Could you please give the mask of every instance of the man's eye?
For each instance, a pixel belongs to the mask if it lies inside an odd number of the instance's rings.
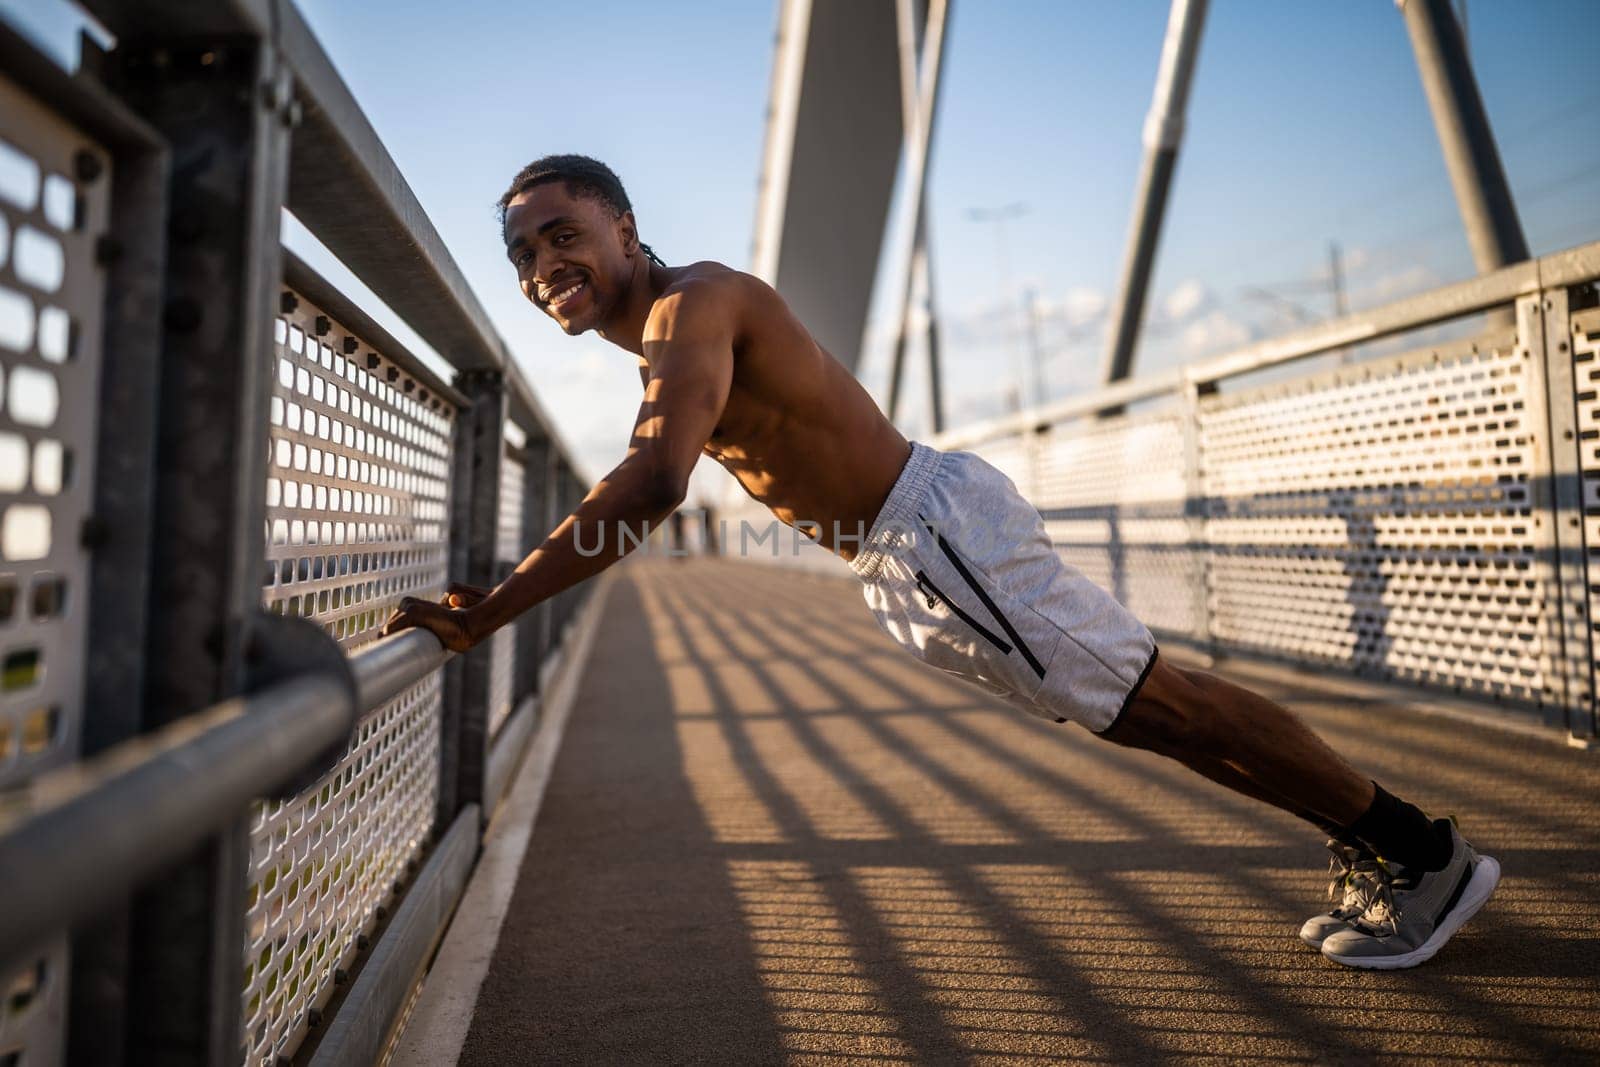
[[[521,252],[513,260],[515,266],[520,267],[526,265],[531,259],[531,253],[527,252]]]
[[[556,237],[554,243],[560,247],[569,243],[574,239],[575,235],[569,232],[560,234]]]

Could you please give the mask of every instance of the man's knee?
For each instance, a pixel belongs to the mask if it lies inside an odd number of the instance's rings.
[[[1158,656],[1157,664],[1119,720],[1101,736],[1116,743],[1163,752],[1207,753],[1217,747],[1218,714],[1212,694],[1219,680],[1204,672],[1184,670]]]

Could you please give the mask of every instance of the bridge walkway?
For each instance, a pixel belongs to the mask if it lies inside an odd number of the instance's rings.
[[[1316,678],[1231,660],[1215,668],[1296,708],[1341,749],[1400,793],[1461,817],[1475,840],[1502,860],[1507,877],[1487,909],[1427,968],[1385,975],[1342,970],[1298,944],[1295,928],[1321,904],[1324,856],[1318,837],[1286,816],[1236,797],[1171,763],[1099,742],[1083,731],[1030,719],[907,658],[876,630],[853,582],[732,560],[630,560],[616,575],[461,1056],[462,1064],[563,1063],[1041,1062],[1066,1058],[1118,1063],[1186,1059],[1593,1062],[1600,1040],[1600,760],[1550,741],[1409,710]]]

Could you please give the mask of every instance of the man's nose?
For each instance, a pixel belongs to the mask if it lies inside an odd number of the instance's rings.
[[[534,277],[537,284],[547,286],[557,278],[565,266],[564,260],[558,255],[553,254],[548,257],[542,254],[536,259]]]

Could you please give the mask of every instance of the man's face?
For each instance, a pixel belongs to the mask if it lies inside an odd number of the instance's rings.
[[[632,267],[631,255],[638,247],[631,211],[616,219],[602,201],[592,196],[575,196],[561,180],[542,183],[514,198],[508,206],[505,227],[508,257],[515,268],[523,294],[573,336],[605,323],[626,290]]]

